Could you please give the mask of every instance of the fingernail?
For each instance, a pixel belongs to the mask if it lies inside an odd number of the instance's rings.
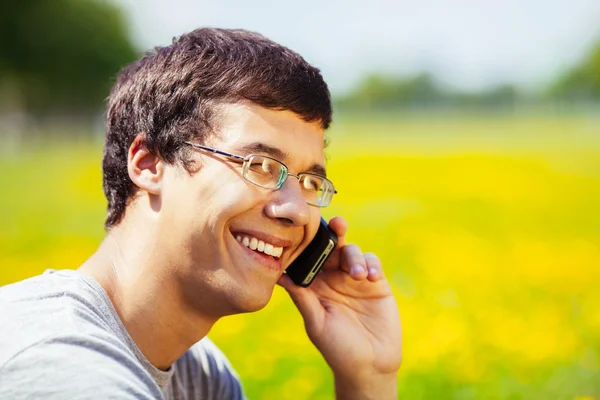
[[[356,265],[351,268],[351,274],[354,275],[358,275],[366,271],[365,268],[361,265]]]
[[[374,268],[369,268],[369,275],[377,277],[376,276],[378,275],[378,271]]]

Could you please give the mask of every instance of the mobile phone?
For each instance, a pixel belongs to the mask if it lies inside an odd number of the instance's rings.
[[[310,285],[334,249],[338,242],[338,236],[329,228],[325,219],[321,218],[320,225],[315,237],[307,247],[289,267],[285,271],[295,284],[300,286],[307,287]]]

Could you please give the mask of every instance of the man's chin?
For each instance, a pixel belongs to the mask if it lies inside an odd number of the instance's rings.
[[[273,294],[274,287],[272,287],[270,291],[265,290],[264,292],[260,293],[255,293],[248,295],[244,296],[244,298],[238,299],[234,303],[235,305],[233,314],[250,313],[258,311],[266,307],[270,300]]]

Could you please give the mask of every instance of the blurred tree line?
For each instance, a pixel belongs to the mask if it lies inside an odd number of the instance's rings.
[[[135,59],[138,54],[130,39],[125,18],[116,6],[103,0],[28,0],[12,1],[2,0],[0,4],[0,136],[13,129],[22,132],[30,132],[33,128],[58,122],[88,127],[103,112],[103,104],[116,74],[122,66]],[[373,75],[366,77],[350,94],[336,98],[336,106],[369,110],[434,107],[479,107],[500,108],[533,101],[531,96],[525,98],[516,87],[506,84],[476,93],[461,92],[443,87],[429,74],[424,73],[410,78],[399,78],[395,76]],[[585,60],[559,78],[544,92],[536,97],[534,101],[594,102],[600,100],[600,42]]]
[[[556,97],[568,100],[573,99],[591,99],[598,100],[600,97],[600,42],[596,47],[592,50],[586,59],[579,65],[557,80],[554,85],[550,88],[549,93],[550,97]]]
[[[101,111],[114,77],[122,66],[136,58],[137,52],[130,40],[125,20],[119,9],[109,3],[99,0],[29,0],[5,1],[0,4],[0,123],[25,115],[37,124],[47,121],[78,121],[88,125]]]
[[[541,93],[524,95],[513,85],[507,84],[501,85],[477,92],[464,92],[444,87],[437,82],[431,74],[422,73],[412,77],[404,78],[376,74],[368,76],[359,84],[355,90],[335,100],[340,108],[347,108],[371,110],[386,110],[402,108],[413,108],[417,109],[426,107],[471,108],[505,108],[523,104],[556,103],[592,103],[600,101],[600,41],[581,63],[560,77]]]
[[[404,79],[392,76],[371,75],[364,79],[353,92],[336,100],[337,105],[342,108],[346,107],[368,109],[373,109],[420,108],[433,106],[450,108],[482,106],[495,107],[514,104],[519,98],[519,93],[513,85],[503,85],[479,92],[462,92],[449,90],[439,85],[431,74],[422,73],[415,76]]]

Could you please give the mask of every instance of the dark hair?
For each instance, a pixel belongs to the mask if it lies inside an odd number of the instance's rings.
[[[137,189],[128,176],[127,163],[128,150],[137,135],[141,135],[148,150],[170,163],[181,162],[187,169],[190,164],[186,151],[180,151],[185,140],[205,141],[208,133],[216,129],[219,104],[248,100],[269,109],[292,111],[307,122],[317,122],[326,130],[330,124],[332,113],[330,94],[319,70],[307,63],[300,55],[256,33],[240,30],[212,29],[206,28],[193,31],[173,40],[172,45],[156,48],[137,61],[125,67],[119,74],[108,99],[105,143],[103,159],[103,189],[108,202],[108,213],[105,223],[107,230],[122,220],[128,201]]]

